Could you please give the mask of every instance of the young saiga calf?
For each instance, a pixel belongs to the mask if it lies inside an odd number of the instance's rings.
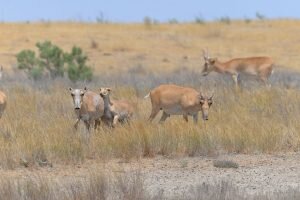
[[[109,88],[100,88],[100,95],[103,99],[104,103],[104,114],[102,119],[107,122],[109,126],[115,127],[118,122],[124,123],[125,122],[129,122],[132,117],[134,112],[134,108],[132,104],[129,102],[125,100],[111,100],[110,98],[110,94],[112,90]]]

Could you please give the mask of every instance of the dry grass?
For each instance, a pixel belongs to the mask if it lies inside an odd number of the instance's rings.
[[[81,179],[76,178],[68,180],[64,180],[56,181],[39,176],[15,180],[7,178],[2,178],[0,182],[0,193],[1,199],[18,200],[38,200],[42,199],[45,200],[67,200],[71,199],[82,200],[107,200],[111,199],[136,200],[149,200],[153,198],[146,192],[142,178],[139,174],[134,174],[130,176],[122,175],[105,175],[100,172],[93,172]]]
[[[276,63],[281,66],[287,66],[294,69],[299,69],[300,63],[298,56],[300,49],[298,44],[300,28],[300,21],[294,20],[254,21],[247,23],[243,21],[231,21],[230,26],[221,22],[216,22],[201,24],[160,24],[152,25],[150,30],[143,24],[91,24],[69,23],[44,23],[22,24],[4,23],[0,24],[1,34],[0,38],[1,64],[8,68],[16,64],[14,55],[23,49],[27,48],[34,49],[34,46],[37,41],[50,40],[68,51],[74,45],[80,46],[88,55],[90,59],[90,63],[98,74],[105,72],[112,73],[126,70],[134,66],[141,64],[151,71],[156,72],[169,72],[173,70],[175,66],[182,65],[187,66],[191,69],[199,69],[202,65],[202,49],[207,47],[214,56],[218,56],[222,61],[234,57],[238,57],[264,55],[273,57]],[[163,61],[168,59],[168,63]]]
[[[37,41],[50,40],[67,50],[74,45],[81,46],[89,56],[89,62],[95,68],[96,77],[93,82],[88,84],[89,88],[96,91],[99,87],[108,86],[114,88],[113,96],[117,98],[127,98],[135,102],[138,110],[136,117],[130,125],[111,130],[103,127],[93,133],[88,138],[83,125],[77,132],[73,130],[74,116],[70,95],[66,89],[72,84],[66,80],[31,82],[12,70],[1,83],[1,90],[5,91],[8,97],[8,107],[0,122],[0,168],[11,169],[22,166],[26,167],[52,165],[58,163],[81,163],[88,159],[99,160],[118,158],[127,160],[162,155],[170,157],[183,156],[212,155],[223,153],[265,153],[287,151],[299,151],[300,143],[300,109],[299,98],[300,76],[296,73],[285,71],[275,74],[271,78],[273,87],[269,90],[251,82],[243,82],[243,91],[232,91],[232,83],[230,79],[219,76],[200,77],[199,72],[202,66],[201,50],[207,46],[212,54],[223,60],[233,57],[261,55],[272,56],[278,65],[298,70],[300,61],[296,52],[300,51],[297,41],[300,30],[300,21],[288,20],[278,20],[276,21],[254,21],[250,23],[239,21],[233,21],[228,25],[223,23],[155,25],[148,28],[141,24],[87,24],[65,23],[25,24],[0,24],[1,32],[0,40],[1,62],[6,70],[13,69],[16,63],[14,55],[24,48],[33,48]],[[150,101],[141,99],[150,89],[166,81],[196,88],[212,89],[216,83],[216,94],[214,103],[210,112],[209,121],[205,123],[201,121],[196,125],[185,123],[181,117],[172,117],[163,125],[145,122],[150,112]],[[42,182],[37,185],[31,179],[18,184],[5,179],[0,185],[0,196],[9,199],[94,199],[95,195],[101,197],[110,192],[104,192],[107,182],[99,178],[100,182],[87,183],[77,194],[77,189],[83,183],[76,183],[64,187],[68,194],[55,195],[48,182]],[[120,184],[124,191],[119,195],[130,194],[119,199],[150,199],[145,192],[136,186],[125,188]],[[226,186],[208,187],[212,197],[208,196],[203,197],[203,192],[194,194],[190,199],[215,199],[213,195],[224,197],[223,191]],[[226,191],[233,191],[228,198],[238,195],[231,189]],[[73,87],[83,87],[83,82]],[[296,200],[298,192],[294,190],[294,195]],[[197,190],[206,191],[205,187]]]
[[[248,194],[240,190],[232,183],[225,180],[222,181],[217,183],[211,184],[199,184],[197,187],[191,188],[190,193],[188,196],[182,198],[182,199],[201,200],[229,200],[233,199],[248,200],[264,200],[275,199],[273,200],[289,199],[294,200],[299,199],[300,195],[299,190],[299,188],[290,188],[287,190],[283,192],[275,192],[259,194]]]
[[[112,130],[104,127],[94,132],[88,137],[84,126],[80,126],[79,132],[72,129],[75,118],[70,95],[67,89],[70,83],[64,80],[36,82],[21,81],[23,85],[13,86],[10,81],[17,81],[9,79],[3,82],[6,87],[6,92],[8,96],[8,107],[1,121],[0,138],[0,167],[9,169],[21,166],[29,167],[33,165],[41,166],[59,163],[80,163],[87,159],[103,160],[112,158],[137,159],[146,156],[152,157],[156,155],[173,156],[185,156],[212,155],[229,152],[244,153],[264,153],[284,151],[298,151],[300,144],[300,134],[299,130],[300,108],[299,100],[300,94],[296,89],[287,89],[281,86],[277,86],[270,89],[258,86],[247,87],[240,91],[233,91],[231,81],[227,85],[225,80],[207,79],[207,87],[218,81],[215,100],[210,112],[209,122],[200,121],[196,126],[191,122],[185,123],[182,117],[171,117],[162,126],[155,122],[150,124],[146,122],[151,109],[151,102],[142,98],[149,90],[135,88],[136,81],[129,76],[128,79],[111,79],[111,82],[99,76],[100,82],[90,83],[89,88],[95,91],[102,86],[120,85],[114,88],[113,97],[130,99],[136,103],[137,109],[136,117],[130,125],[120,126]],[[171,81],[176,79],[179,83],[183,82],[197,88],[200,83],[190,78],[198,75],[193,72],[179,74],[182,80],[175,76],[167,78]],[[144,77],[145,88],[163,81],[166,77],[162,75],[153,79]],[[119,83],[126,82],[126,86]],[[245,82],[247,86],[252,82]]]
[[[204,183],[198,185],[190,188],[188,192],[176,197],[168,197],[164,195],[162,191],[158,191],[154,194],[150,194],[145,187],[143,176],[137,172],[129,175],[116,175],[108,174],[104,175],[102,172],[94,171],[89,174],[84,178],[77,178],[58,181],[39,176],[32,177],[24,179],[19,179],[15,180],[7,177],[2,177],[0,181],[0,193],[1,199],[18,200],[65,200],[69,199],[84,200],[112,200],[116,199],[125,200],[178,200],[229,200],[233,199],[248,200],[265,200],[272,199],[276,200],[283,199],[294,200],[299,199],[300,195],[299,188],[290,188],[283,192],[273,192],[253,194],[246,193],[242,190],[238,189],[234,184],[225,180],[218,182],[208,184]]]

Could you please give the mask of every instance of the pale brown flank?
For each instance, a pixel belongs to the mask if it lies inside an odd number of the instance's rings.
[[[249,75],[253,75],[255,76],[267,86],[271,86],[268,83],[268,79],[272,73],[274,64],[273,60],[269,57],[255,57],[241,58],[237,58],[230,60],[226,62],[221,62],[216,58],[210,58],[208,52],[204,50],[203,51],[203,55],[205,63],[204,64],[204,68],[202,72],[204,76],[208,75],[210,72],[214,71],[223,74],[227,74],[231,75],[234,82],[237,87],[238,85],[238,78],[241,73]]]
[[[193,116],[194,123],[197,123],[198,119],[198,112],[201,111],[203,120],[208,120],[208,113],[209,109],[212,104],[213,100],[213,93],[208,96],[201,93],[192,88],[187,87],[183,87],[171,84],[164,84],[166,85],[161,85],[155,88],[147,95],[143,98],[151,97],[152,109],[151,113],[149,117],[149,121],[153,120],[160,110],[164,111],[163,112],[160,122],[164,122],[171,115],[183,115],[184,120],[188,121],[188,116]]]
[[[6,100],[7,98],[5,94],[1,91],[0,92],[0,118],[1,118],[6,107],[7,101]]]

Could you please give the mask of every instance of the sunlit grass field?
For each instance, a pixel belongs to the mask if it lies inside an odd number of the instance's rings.
[[[220,61],[235,57],[260,56],[271,56],[277,65],[288,67],[294,69],[299,69],[300,61],[298,54],[300,50],[299,44],[300,20],[268,20],[260,21],[254,20],[250,22],[242,21],[232,21],[228,24],[223,22],[211,22],[203,24],[190,23],[178,24],[101,24],[67,23],[57,23],[53,22],[20,24],[4,23],[0,24],[0,49],[1,63],[5,68],[10,69],[16,65],[15,54],[24,49],[35,49],[36,42],[40,41],[49,40],[66,50],[70,50],[73,45],[81,46],[90,58],[89,62],[96,73],[116,73],[123,72],[132,67],[142,65],[149,70],[157,73],[164,72],[168,72],[179,66],[186,66],[192,69],[198,69],[202,67],[202,49],[207,47],[212,56],[219,57]]]
[[[0,153],[1,167],[10,169],[25,165],[40,165],[58,163],[72,164],[84,162],[86,159],[107,160],[114,158],[120,158],[127,161],[144,157],[153,157],[159,155],[170,157],[183,156],[210,156],[222,153],[266,153],[286,151],[298,151],[300,146],[300,106],[299,102],[300,93],[297,89],[269,88],[260,87],[249,90],[236,91],[228,87],[217,87],[215,99],[209,114],[209,120],[205,122],[200,120],[197,126],[193,124],[192,119],[187,123],[179,116],[175,116],[168,119],[165,124],[158,124],[159,116],[153,124],[146,121],[151,109],[150,99],[139,98],[134,90],[126,87],[119,87],[114,89],[113,98],[124,98],[129,99],[136,104],[136,115],[130,125],[119,126],[113,129],[103,126],[99,129],[88,133],[83,125],[76,131],[72,128],[76,118],[74,112],[71,97],[67,89],[68,84],[64,82],[57,82],[43,89],[39,89],[29,86],[10,86],[7,92],[9,102],[5,114],[1,120],[0,145]],[[90,89],[96,92],[98,88],[94,85]]]
[[[212,55],[224,60],[234,57],[264,55],[273,57],[279,67],[298,71],[300,62],[298,54],[300,48],[298,44],[300,29],[300,21],[286,20],[275,20],[273,21],[253,21],[249,23],[242,21],[235,21],[230,23],[214,22],[203,24],[94,24],[65,23],[1,24],[0,45],[1,64],[4,66],[6,75],[2,81],[1,88],[8,96],[8,106],[0,122],[0,164],[2,168],[12,169],[21,166],[40,165],[56,163],[81,163],[87,159],[104,160],[115,158],[128,160],[159,155],[170,156],[182,156],[215,155],[221,153],[266,153],[284,151],[298,151],[300,143],[299,121],[300,117],[300,93],[293,81],[299,79],[298,74],[293,76],[280,74],[271,82],[274,86],[270,90],[258,84],[248,87],[248,83],[253,85],[253,81],[246,81],[242,90],[234,91],[232,81],[219,75],[212,75],[214,79],[200,77],[200,72],[203,64],[202,49],[207,47]],[[67,50],[76,45],[82,47],[89,57],[89,64],[94,68],[95,76],[91,83],[80,83],[74,84],[66,80],[49,80],[34,82],[29,80],[17,72],[15,54],[24,48],[34,49],[35,42],[49,40]],[[113,97],[117,99],[130,99],[136,106],[136,115],[131,124],[111,129],[104,126],[88,134],[82,125],[78,131],[74,131],[75,116],[68,87],[83,87],[86,85],[96,93],[100,87],[113,87]],[[149,99],[145,100],[141,98],[160,83],[175,83],[208,91],[215,90],[215,99],[209,115],[209,122],[200,121],[196,126],[191,122],[185,123],[182,117],[172,117],[163,125],[157,123],[159,115],[154,123],[146,122],[152,106]],[[283,79],[289,81],[289,85],[282,83]]]
[[[66,23],[47,22],[39,23],[0,23],[0,63],[4,68],[3,78],[0,82],[0,90],[6,92],[8,105],[3,116],[0,120],[0,169],[7,170],[25,167],[31,169],[47,166],[80,164],[86,162],[105,162],[115,158],[128,162],[145,157],[150,158],[160,156],[171,158],[198,156],[212,156],[231,153],[253,154],[276,153],[300,151],[300,76],[298,72],[300,64],[299,51],[300,20],[258,20],[246,21],[240,20],[227,23],[221,21],[201,24],[192,23],[174,24],[88,24],[72,22]],[[100,169],[94,174],[88,175],[85,181],[63,182],[58,183],[39,177],[26,177],[22,180],[13,180],[9,177],[0,180],[0,196],[7,199],[126,199],[165,199],[157,194],[148,194],[143,186],[142,177],[118,177],[112,178]],[[80,82],[75,84],[64,78],[52,80],[48,79],[34,81],[30,80],[16,68],[16,54],[23,49],[35,49],[35,43],[48,40],[68,51],[75,45],[80,46],[89,58],[88,64],[92,67],[95,75],[92,82]],[[82,123],[77,131],[73,128],[76,118],[68,88],[82,88],[86,86],[97,93],[100,87],[112,87],[112,98],[130,100],[136,107],[135,116],[129,125],[119,126],[113,129],[103,126],[88,133]],[[151,89],[162,83],[173,83],[194,88],[203,92],[215,91],[214,101],[209,113],[209,120],[205,122],[201,120],[194,126],[191,117],[187,124],[180,116],[172,116],[163,124],[158,123],[160,113],[152,123],[146,122],[151,110],[150,99],[142,99]],[[206,77],[200,75],[203,64],[202,51],[206,47],[213,57],[218,57],[221,61],[236,57],[259,56],[271,56],[276,64],[276,69],[270,80],[272,88],[266,88],[251,78],[241,77],[241,89],[235,90],[231,78],[213,73]],[[209,187],[202,185],[191,194],[194,199],[215,199],[225,196],[223,192],[228,190],[233,199],[240,195],[227,184]],[[298,189],[283,195],[297,196]]]

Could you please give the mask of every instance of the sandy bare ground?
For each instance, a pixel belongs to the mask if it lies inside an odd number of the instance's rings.
[[[225,155],[213,157],[175,158],[168,158],[160,157],[130,161],[131,162],[124,162],[120,160],[114,160],[107,162],[97,163],[94,161],[88,161],[81,165],[55,165],[52,167],[34,168],[36,167],[26,168],[21,168],[13,170],[6,170],[0,169],[0,176],[12,179],[22,179],[32,177],[46,178],[51,180],[60,181],[65,181],[86,178],[88,174],[98,172],[118,174],[123,174],[140,173],[144,180],[145,186],[149,192],[155,194],[160,191],[166,196],[171,197],[188,193],[191,188],[203,183],[213,184],[223,180],[228,181],[239,188],[251,194],[260,193],[265,193],[277,191],[284,191],[290,188],[300,188],[300,153],[285,153],[287,154],[265,155]],[[213,166],[213,160],[223,159],[231,160],[239,164],[238,169],[230,168],[217,168]]]

